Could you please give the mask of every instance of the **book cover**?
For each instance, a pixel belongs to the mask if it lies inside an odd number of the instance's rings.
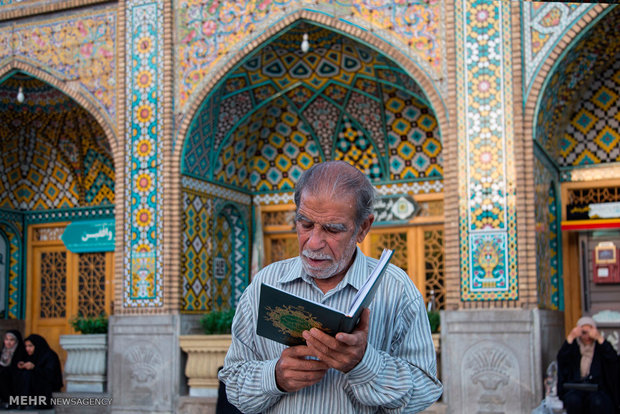
[[[336,309],[300,297],[264,283],[261,286],[258,318],[257,325],[257,334],[289,346],[306,344],[302,335],[303,331],[315,327],[333,336],[339,332],[351,333],[356,326],[363,309],[368,307],[374,296],[394,251],[385,249],[377,265],[353,300],[351,306],[347,312],[342,312]]]

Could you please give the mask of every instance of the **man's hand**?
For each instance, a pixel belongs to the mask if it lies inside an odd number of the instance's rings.
[[[315,357],[314,353],[310,351],[307,346],[300,345],[300,346],[289,347],[282,352],[281,356],[276,365],[275,373],[277,386],[282,390],[288,392],[294,392],[306,387],[313,385],[321,380],[329,368],[324,362],[311,359],[307,359],[307,357]]]
[[[366,351],[367,343],[369,320],[369,309],[364,309],[361,314],[360,321],[354,331],[350,334],[342,333],[338,333],[335,338],[315,328],[308,331],[304,331],[303,335],[306,340],[308,348],[313,354],[330,367],[346,373],[353,369],[362,359]]]

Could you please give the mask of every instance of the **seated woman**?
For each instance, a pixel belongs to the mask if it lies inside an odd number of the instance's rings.
[[[16,381],[17,375],[17,367],[18,361],[22,361],[25,355],[25,351],[22,337],[19,331],[15,330],[9,330],[4,334],[0,359],[0,408],[8,408],[10,397],[20,395],[20,391]]]
[[[35,408],[52,408],[50,400],[52,396],[52,392],[60,391],[63,385],[63,382],[59,357],[49,346],[46,340],[38,334],[33,334],[24,339],[24,344],[27,355],[23,361],[18,362],[18,367],[24,388],[24,395],[41,397],[44,396],[45,404]]]
[[[582,317],[568,335],[557,356],[558,366],[558,394],[563,403],[567,414],[575,414],[579,413],[588,414],[612,414],[617,412],[618,402],[618,383],[617,372],[618,356],[610,343],[597,330],[595,321],[590,317]]]

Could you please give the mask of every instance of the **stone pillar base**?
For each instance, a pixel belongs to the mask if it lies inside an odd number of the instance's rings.
[[[180,323],[178,315],[115,315],[110,318],[110,342],[109,347],[108,388],[113,398],[111,412],[116,414],[161,413],[176,414],[181,378],[181,353],[178,340]]]
[[[530,413],[543,399],[543,379],[547,366],[554,360],[564,338],[564,321],[562,312],[542,310],[510,310],[481,310],[441,311],[441,360],[444,389],[442,401],[448,405],[447,413],[500,412],[507,413]]]

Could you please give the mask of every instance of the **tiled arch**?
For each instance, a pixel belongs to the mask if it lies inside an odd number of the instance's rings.
[[[535,217],[544,218],[541,222],[548,227],[544,239],[549,245],[543,253],[548,255],[554,259],[554,263],[545,264],[547,272],[542,272],[542,279],[536,255],[528,256],[527,263],[522,264],[522,269],[532,280],[537,279],[539,307],[563,310],[563,300],[562,281],[557,277],[562,268],[558,248],[557,229],[553,229],[557,222],[557,211],[551,213],[551,199],[554,198],[554,207],[557,203],[558,193],[551,190],[550,184],[560,177],[554,177],[548,168],[549,163],[535,143],[537,133],[539,112],[544,111],[542,103],[551,78],[554,76],[558,64],[577,43],[587,31],[605,14],[610,11],[610,5],[596,4],[577,21],[568,28],[553,49],[548,53],[532,81],[530,93],[524,99],[523,127],[521,131],[525,154],[522,186],[525,198],[523,220],[523,229],[519,238],[539,249],[541,241],[537,239],[537,230],[540,226]],[[548,292],[541,291],[541,284],[548,284]],[[537,190],[541,182],[547,182],[547,186]],[[542,259],[547,261],[548,257]]]
[[[317,24],[351,37],[381,51],[381,53],[396,62],[418,83],[425,93],[432,107],[437,109],[436,114],[441,130],[446,132],[449,119],[446,98],[440,94],[429,75],[414,62],[395,47],[387,43],[373,34],[358,27],[327,15],[317,13],[307,10],[299,10],[278,22],[256,38],[240,51],[212,76],[199,93],[195,95],[187,105],[178,129],[175,134],[174,155],[174,161],[175,169],[180,168],[183,144],[194,116],[200,109],[202,103],[220,82],[239,63],[261,45],[282,30],[301,19]]]
[[[607,9],[610,5],[598,4],[591,9],[565,33],[556,46],[549,53],[532,83],[531,91],[524,105],[524,132],[525,136],[530,138],[530,142],[534,137],[534,130],[536,117],[539,110],[539,105],[545,90],[546,83],[551,75],[556,63],[571,46],[584,30]]]
[[[116,166],[119,166],[120,159],[118,155],[119,144],[114,127],[108,123],[106,119],[101,113],[96,105],[82,95],[79,90],[73,88],[67,87],[67,83],[63,80],[55,77],[48,72],[38,67],[17,59],[13,59],[8,63],[0,68],[0,79],[3,79],[12,73],[18,71],[23,72],[49,84],[67,95],[85,109],[88,113],[94,117],[101,126],[106,136],[111,149]]]
[[[213,72],[210,79],[204,83],[203,89],[191,99],[185,107],[182,114],[177,114],[178,126],[173,136],[174,143],[171,163],[169,172],[171,177],[180,177],[184,143],[189,132],[194,118],[201,109],[203,103],[218,86],[221,81],[241,62],[255,50],[281,31],[300,20],[304,20],[350,37],[380,51],[380,53],[394,61],[410,76],[414,79],[423,90],[430,105],[437,110],[436,114],[439,130],[445,131],[447,137],[450,129],[447,100],[434,85],[433,79],[414,62],[395,47],[379,38],[375,34],[343,21],[332,17],[307,10],[300,10],[284,18],[253,40],[222,67]],[[181,197],[177,197],[168,204],[170,208],[167,212],[168,217],[182,217]],[[170,231],[170,244],[179,245],[181,236],[181,223],[179,219],[170,225],[174,227],[174,231]],[[181,273],[181,256],[169,258],[170,262],[169,273],[174,274]],[[173,178],[171,182],[170,194],[182,194],[180,180]]]

